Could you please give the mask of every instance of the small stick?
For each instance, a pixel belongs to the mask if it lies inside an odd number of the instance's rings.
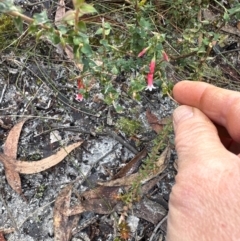
[[[119,136],[109,129],[106,129],[106,133],[108,134],[113,138],[119,142],[124,146],[130,151],[135,154],[135,155],[139,153],[136,149],[124,140]]]
[[[6,90],[7,84],[5,84],[3,88],[0,100],[0,104],[2,101],[3,97]]]
[[[167,214],[166,216],[162,218],[162,219],[155,228],[149,240],[150,241],[152,241],[154,237],[155,236],[157,231],[167,218]]]

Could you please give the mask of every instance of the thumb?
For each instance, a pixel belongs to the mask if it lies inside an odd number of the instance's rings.
[[[209,162],[209,158],[212,160],[224,160],[230,153],[225,149],[220,140],[217,130],[215,126],[207,116],[199,110],[199,109],[184,105],[182,105],[175,110],[173,114],[173,119],[175,134],[175,140],[176,148],[178,155],[178,163],[179,169],[182,165],[186,165],[193,164],[196,160],[200,165],[204,164],[201,162]]]

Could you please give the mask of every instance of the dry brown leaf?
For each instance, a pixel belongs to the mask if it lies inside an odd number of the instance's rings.
[[[155,170],[156,171],[149,174],[149,175],[141,180],[141,184],[143,184],[160,174],[165,168],[167,166],[163,163],[165,163],[166,158],[170,152],[170,148],[168,147],[167,147],[160,156],[157,162],[156,163],[157,169]],[[106,182],[98,182],[99,185],[108,186],[126,186],[130,185],[138,178],[140,174],[138,173],[134,173],[134,174],[114,180],[113,180]]]
[[[70,205],[71,196],[72,190],[72,185],[68,185],[62,190],[56,199],[54,207],[53,215],[54,233],[54,240],[57,241],[67,241],[71,239],[72,233],[72,229],[77,226],[77,224],[79,220],[79,215],[77,215],[73,217],[69,217],[63,214],[63,213],[69,209]]]
[[[24,118],[26,119],[23,119],[19,122],[11,129],[5,142],[3,150],[5,155],[11,158],[16,159],[17,155],[18,142],[22,128],[24,124],[28,118]],[[15,190],[20,196],[22,192],[21,185],[21,181],[19,173],[12,169],[5,168],[5,175],[7,180],[12,189]]]
[[[22,128],[27,119],[22,119],[22,120],[12,127],[5,142],[3,150],[4,150],[4,154],[15,159],[16,159],[17,155],[18,142]]]
[[[82,144],[82,142],[78,142],[70,145],[66,147],[61,148],[57,153],[45,158],[38,161],[33,162],[23,161],[16,160],[7,156],[4,154],[0,153],[0,160],[4,165],[5,168],[13,170],[19,173],[28,174],[32,174],[40,172],[48,169],[62,161],[71,151]]]
[[[5,175],[9,185],[19,194],[21,195],[22,191],[21,186],[21,181],[19,173],[30,174],[36,173],[47,169],[57,164],[65,158],[68,154],[70,152],[75,148],[81,145],[82,142],[75,143],[66,147],[61,149],[55,154],[47,158],[41,160],[37,162],[24,162],[16,160],[17,154],[18,142],[22,128],[24,124],[28,118],[26,118],[17,123],[10,131],[4,145],[4,153],[0,153],[0,160],[4,165],[5,171]]]
[[[12,169],[5,168],[5,175],[8,183],[13,190],[20,195],[22,194],[21,181],[21,179],[19,173]],[[15,160],[14,158],[13,160]]]
[[[101,185],[101,186],[95,188],[95,189],[87,191],[80,195],[82,198],[81,203],[70,208],[64,214],[69,216],[79,214],[86,211],[90,211],[98,213],[105,214],[111,213],[114,208],[117,211],[121,210],[122,206],[116,204],[121,204],[121,200],[118,199],[118,195],[124,187],[125,191],[129,189],[134,181],[136,181],[140,174],[139,173],[135,173],[128,176],[102,183],[97,183]],[[170,149],[167,147],[163,152],[156,163],[156,169],[154,172],[150,173],[148,177],[144,177],[140,182],[142,184],[146,183],[153,178],[159,175],[166,167],[165,162],[166,158],[170,152]],[[150,186],[144,189],[149,191]]]
[[[67,210],[64,214],[69,216],[79,214],[86,211],[90,211],[95,212],[101,214],[108,214],[112,212],[116,204],[119,202],[118,198],[119,192],[120,194],[121,187],[116,186],[112,187],[106,186],[100,186],[92,190],[86,191],[82,194],[80,195],[81,199],[81,203],[72,207]]]
[[[64,15],[66,11],[65,6],[65,1],[63,0],[59,0],[58,6],[56,11],[55,18],[55,24],[57,27],[60,23],[62,19],[62,18]]]
[[[148,109],[147,108],[146,115],[148,122],[153,130],[158,134],[162,131],[163,127],[163,124],[160,124],[160,123],[157,117],[153,114],[151,113],[152,112]]]
[[[141,163],[142,159],[146,157],[147,153],[147,151],[148,150],[144,149],[140,152],[130,161],[122,168],[121,169],[112,179],[113,180],[126,176],[128,176],[133,173],[136,172]]]
[[[222,28],[221,26],[221,30],[225,32],[239,36],[240,36],[240,29],[239,29],[236,27],[232,27],[230,24],[226,23]],[[207,9],[206,8],[203,12],[203,16],[205,20],[207,20],[212,21],[212,22],[217,20],[218,19],[218,15],[215,14],[211,11]],[[217,27],[219,27],[221,23],[219,23]]]

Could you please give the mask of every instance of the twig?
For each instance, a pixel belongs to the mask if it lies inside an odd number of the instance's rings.
[[[155,228],[149,240],[149,241],[153,241],[154,236],[156,235],[157,231],[167,218],[168,216],[167,215],[164,217],[163,218],[158,224]]]
[[[50,206],[51,204],[55,202],[55,200],[52,201],[43,206],[38,208],[38,209],[27,216],[24,220],[19,226],[18,228],[20,229],[27,220],[35,215],[39,213],[39,211],[43,211],[46,207]]]
[[[0,117],[4,117],[8,116],[13,117],[21,117],[34,118],[47,119],[58,120],[62,120],[60,118],[48,117],[39,116],[27,115],[20,115],[14,114],[16,115],[13,114],[11,115],[0,115]]]
[[[7,205],[5,200],[3,198],[1,192],[0,195],[0,199],[3,205],[7,211],[9,219],[11,220],[12,225],[17,232],[19,233],[19,228],[18,230],[17,224],[12,214]]]
[[[6,90],[7,84],[5,84],[3,88],[0,100],[0,104],[2,101],[3,97]]]
[[[100,216],[96,215],[93,217],[88,219],[77,227],[75,227],[72,231],[72,235],[74,236],[82,230],[91,224],[95,223],[99,217]]]
[[[105,132],[111,136],[111,137],[119,142],[129,150],[136,155],[137,153],[138,155],[138,151],[132,146],[124,140],[119,136],[109,129],[106,129]]]

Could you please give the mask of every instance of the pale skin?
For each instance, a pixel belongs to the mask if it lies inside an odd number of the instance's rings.
[[[178,154],[177,166],[178,164],[178,173],[176,177],[176,183],[173,187],[170,195],[168,221],[167,241],[240,241],[240,134],[240,93],[215,87],[206,83],[200,82],[181,81],[173,88],[173,97],[182,105],[173,112],[176,150]]]

